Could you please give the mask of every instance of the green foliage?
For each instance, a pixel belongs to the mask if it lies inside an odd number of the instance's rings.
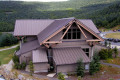
[[[105,59],[105,60],[109,58],[113,58],[112,57],[113,50],[111,49],[101,49],[99,53],[100,59]]]
[[[19,62],[15,62],[14,67],[15,69],[24,70],[26,66],[26,63],[24,61],[21,65]]]
[[[58,79],[61,80],[65,80],[64,76],[66,75],[64,75],[60,72],[59,74],[58,72]]]
[[[76,63],[78,64],[77,69],[77,76],[79,76],[83,77],[84,75],[84,66],[82,62],[82,60],[80,60]]]
[[[18,41],[16,37],[15,37],[11,34],[3,34],[0,38],[1,38],[0,41],[0,47],[13,45],[14,44],[18,43]]]
[[[3,1],[0,2],[0,31],[4,32],[13,31],[14,27],[14,23],[16,19],[49,19],[47,18],[53,19],[60,18],[69,17],[73,16],[79,19],[92,19],[97,26],[98,28],[103,27],[107,28],[111,28],[117,25],[119,25],[120,21],[120,5],[119,7],[120,1],[116,0],[112,0],[106,1],[108,0],[102,0],[98,1],[94,0],[88,1],[90,0],[68,0],[70,1],[63,2],[45,3],[27,2]]]
[[[79,77],[78,75],[78,79],[76,80],[82,80],[80,75]]]
[[[118,50],[116,46],[113,50],[115,55],[115,58],[117,58],[118,54]]]
[[[20,48],[20,46],[17,46],[16,49],[17,52]]]
[[[21,69],[19,70],[23,69],[24,70],[26,66],[26,63],[24,61],[21,65],[19,62],[19,57],[15,55],[12,57],[12,59],[14,63],[14,68],[17,69]]]
[[[24,70],[26,66],[26,63],[24,61],[21,65],[21,69],[23,69]]]
[[[93,57],[93,59],[90,64],[90,71],[89,69],[90,75],[92,75],[98,71],[100,70],[100,58],[96,52]]]
[[[14,63],[18,62],[19,64],[19,57],[15,55],[12,57],[12,59]]]
[[[34,72],[34,66],[32,61],[30,61],[29,64],[30,76],[31,74],[31,77]]]

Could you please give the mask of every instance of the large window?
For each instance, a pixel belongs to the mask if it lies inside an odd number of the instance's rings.
[[[80,39],[81,38],[81,34],[80,30],[75,28],[71,28],[71,30],[70,28],[66,34],[63,39]],[[65,28],[63,31],[63,35],[66,30]]]
[[[89,58],[89,48],[83,48],[83,50],[86,54]]]

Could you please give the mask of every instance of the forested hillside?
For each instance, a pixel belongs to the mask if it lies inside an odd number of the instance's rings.
[[[120,25],[120,1],[118,0],[69,0],[71,1],[63,2],[51,2],[47,3],[39,2],[40,3],[32,2],[24,2],[6,1],[1,1],[0,4],[0,32],[7,31],[13,31],[14,29],[14,24],[16,19],[48,19],[48,18],[52,19],[68,17],[75,17],[79,19],[92,19],[97,26],[98,28],[103,27],[107,28],[111,28],[117,25]]]

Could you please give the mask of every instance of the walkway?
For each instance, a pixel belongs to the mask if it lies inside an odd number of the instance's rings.
[[[14,45],[16,46],[12,46],[8,48],[2,49],[0,49],[0,51],[2,51],[12,49],[17,47],[19,45]]]
[[[120,68],[120,65],[113,64],[101,62],[101,64],[102,64],[114,67]]]

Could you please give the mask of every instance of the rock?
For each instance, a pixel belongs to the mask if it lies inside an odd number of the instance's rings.
[[[25,78],[23,75],[19,74],[18,77],[20,80],[23,80],[21,79]]]

